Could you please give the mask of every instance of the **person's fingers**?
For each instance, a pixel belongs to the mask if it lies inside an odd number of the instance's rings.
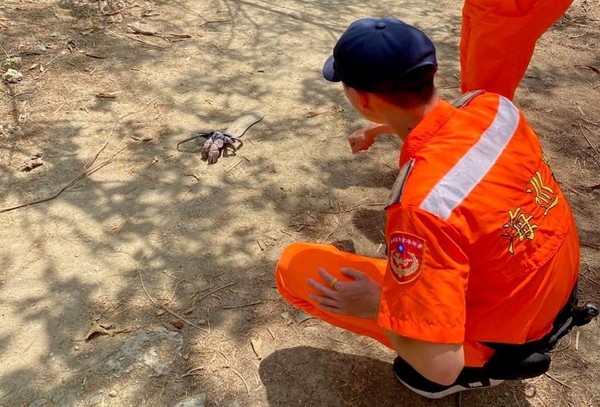
[[[312,295],[309,295],[309,298],[317,302],[321,305],[330,306],[335,308],[339,308],[339,304],[338,301],[329,297],[319,296],[314,294],[310,294]]]
[[[347,312],[339,308],[325,305],[319,305],[319,308],[324,311],[337,314],[348,314]]]
[[[367,276],[365,273],[351,268],[342,268],[340,269],[341,273],[358,281],[365,279]]]
[[[333,298],[337,297],[336,296],[336,291],[332,289],[327,287],[320,283],[312,279],[308,279],[308,284],[314,289],[320,293],[324,295]]]
[[[335,290],[335,286],[338,281],[338,279],[327,271],[327,270],[323,268],[319,268],[319,272],[324,281],[326,282],[328,286]]]

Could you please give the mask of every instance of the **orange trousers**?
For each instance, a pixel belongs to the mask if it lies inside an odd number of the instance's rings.
[[[536,42],[549,27],[560,18],[569,7],[573,0],[464,0],[460,52],[462,93],[480,89],[499,94],[511,99],[527,69],[535,48]]]
[[[373,320],[365,319],[322,311],[316,302],[310,299],[308,295],[316,293],[307,283],[308,278],[325,283],[318,272],[319,268],[323,267],[332,275],[340,281],[349,281],[349,278],[341,273],[340,268],[345,267],[353,268],[366,273],[375,281],[381,285],[386,271],[387,259],[371,258],[341,251],[332,245],[300,243],[293,243],[284,250],[276,267],[275,276],[277,288],[281,295],[291,304],[310,315],[333,325],[374,339],[391,349],[394,349],[384,330]],[[464,342],[466,366],[482,366],[494,352],[478,343]]]

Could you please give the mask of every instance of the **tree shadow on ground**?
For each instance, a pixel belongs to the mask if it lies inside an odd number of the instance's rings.
[[[349,207],[366,197],[379,203],[393,180],[397,143],[391,142],[374,154],[350,157],[344,138],[363,121],[348,108],[339,87],[322,82],[320,66],[346,23],[367,13],[387,15],[414,5],[409,2],[369,5],[356,1],[266,3],[261,1],[145,2],[160,15],[142,18],[140,8],[124,9],[120,20],[99,11],[97,1],[33,4],[31,10],[10,1],[2,13],[21,28],[10,33],[15,42],[3,47],[23,57],[25,67],[42,64],[17,85],[6,85],[2,121],[16,128],[3,136],[0,152],[2,206],[50,195],[81,174],[109,137],[110,141],[96,165],[124,147],[102,171],[80,181],[53,201],[1,215],[2,225],[19,231],[18,236],[4,236],[0,287],[3,308],[21,322],[0,332],[3,365],[36,351],[35,366],[8,368],[0,379],[0,404],[25,405],[40,395],[52,395],[71,387],[83,399],[118,386],[118,378],[103,375],[102,366],[130,336],[165,325],[171,329],[176,316],[160,315],[148,295],[193,323],[204,320],[211,324],[198,329],[186,323],[180,333],[185,341],[181,359],[177,355],[171,387],[161,378],[126,376],[140,382],[127,392],[128,400],[169,403],[193,391],[224,393],[228,400],[247,394],[233,369],[181,377],[198,362],[209,360],[241,370],[255,361],[247,340],[278,321],[283,305],[273,287],[272,269],[279,249],[292,240],[317,240],[327,235],[337,201]],[[243,109],[258,107],[270,113],[248,135],[236,168],[233,156],[210,168],[196,156],[176,152],[175,144],[196,130],[226,127]],[[438,15],[437,42],[442,63],[440,83],[455,92],[458,73],[455,36],[460,17],[441,12],[439,6],[427,5],[411,13],[412,22]],[[354,216],[355,227],[376,244],[382,216],[361,209]],[[94,320],[110,320],[132,332],[80,341]],[[131,34],[129,22],[162,32],[189,32],[192,39],[176,43],[157,37]],[[324,367],[332,367],[341,354],[309,351],[304,366],[323,360]],[[46,163],[38,172],[19,172],[20,163],[39,151]],[[346,111],[310,118],[302,116],[310,108],[332,105],[345,106]],[[351,358],[343,366],[357,365],[368,379],[370,366],[386,372],[382,362]],[[302,84],[298,90],[275,85],[271,78],[286,74],[291,82]],[[260,370],[268,378],[276,378],[277,366],[268,360]],[[362,388],[349,386],[340,391],[351,399],[362,394]],[[95,93],[122,90],[117,99],[96,98]],[[49,47],[42,55],[29,53],[38,40]],[[169,74],[156,78],[151,75],[155,66],[168,66]],[[35,326],[36,340],[25,344],[19,339]],[[385,386],[397,386],[391,378],[377,376]],[[312,228],[289,227],[302,222],[311,222]],[[274,220],[280,228],[272,231],[267,222]],[[282,102],[294,102],[288,111],[281,108]],[[26,290],[41,280],[44,287]],[[374,390],[363,380],[368,395]],[[257,24],[256,16],[269,16]]]

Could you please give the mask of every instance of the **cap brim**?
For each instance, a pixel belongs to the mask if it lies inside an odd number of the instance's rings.
[[[340,82],[341,80],[340,76],[335,72],[334,63],[334,58],[332,54],[325,62],[322,70],[322,74],[325,79],[331,82]]]

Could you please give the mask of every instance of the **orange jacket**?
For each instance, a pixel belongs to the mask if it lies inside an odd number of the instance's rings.
[[[436,343],[465,343],[466,364],[472,366],[482,365],[492,352],[479,342],[521,343],[538,339],[550,331],[553,319],[566,302],[577,278],[579,262],[578,237],[570,208],[543,155],[538,139],[518,109],[507,98],[484,92],[459,109],[443,101],[410,133],[401,150],[400,167],[411,166],[399,203],[388,206],[386,232],[388,247],[388,266],[384,280],[378,325],[404,336]]]

